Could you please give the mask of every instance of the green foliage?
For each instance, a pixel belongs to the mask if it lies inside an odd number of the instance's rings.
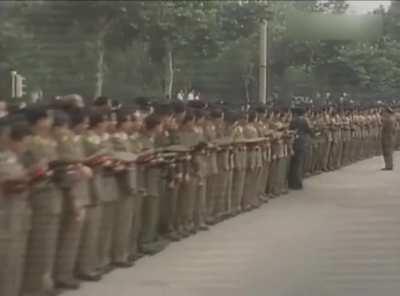
[[[377,10],[384,15],[384,36],[375,42],[365,43],[338,41],[309,41],[288,39],[287,26],[289,11],[294,8],[306,11],[333,13],[344,13],[349,5],[344,1],[269,1],[269,6],[263,1],[232,1],[61,1],[4,1],[0,3],[0,74],[4,85],[9,69],[15,69],[26,77],[31,90],[42,89],[47,96],[78,93],[91,98],[101,71],[103,80],[103,93],[126,101],[138,95],[163,96],[167,87],[172,63],[173,77],[173,93],[182,88],[196,87],[209,99],[221,98],[241,102],[257,99],[259,24],[272,11],[272,18],[269,22],[269,45],[272,88],[283,99],[305,90],[311,94],[318,91],[361,93],[394,94],[400,90],[400,2],[395,0],[387,13]],[[8,86],[0,86],[3,96],[9,95],[4,90]],[[104,53],[104,60],[99,68],[100,54]]]

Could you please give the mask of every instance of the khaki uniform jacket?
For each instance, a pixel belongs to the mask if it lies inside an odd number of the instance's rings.
[[[210,175],[214,175],[218,173],[217,155],[215,151],[213,149],[212,151],[208,151],[208,167],[207,171],[208,171]],[[207,142],[212,142],[217,139],[217,133],[216,126],[212,123],[208,123],[204,130],[205,140],[206,138]]]
[[[132,163],[127,169],[117,174],[116,175],[120,198],[132,197],[134,192],[137,192],[138,187],[137,185],[138,181],[137,170],[137,166]],[[122,132],[118,132],[111,136],[111,141],[113,148],[114,152],[125,152],[132,153],[133,149],[131,146],[132,144],[130,137],[126,133]]]
[[[103,180],[104,180],[105,170],[101,167],[94,167],[93,170],[94,175],[90,182],[90,188],[91,204],[96,204],[100,202],[105,202],[114,201],[116,197],[115,194],[109,194],[105,188]],[[82,140],[85,156],[90,157],[101,151],[107,152],[111,152],[111,148],[109,138],[110,137],[106,135],[102,136],[98,135],[94,132],[89,130],[83,137]]]
[[[395,130],[395,120],[393,116],[386,116],[388,117],[383,117],[382,122],[382,145],[384,149],[393,149],[394,144]]]
[[[50,162],[58,159],[57,150],[57,143],[51,138],[44,138],[35,134],[29,141],[27,145],[28,149],[24,157],[24,163],[27,167],[36,168],[47,170]],[[52,178],[48,178],[34,184],[31,191],[36,198],[32,204],[35,209],[44,210],[54,214],[60,214],[62,209],[62,202],[61,193],[58,188],[53,182]],[[54,197],[49,200],[40,198],[41,193],[50,190],[55,191]]]
[[[28,191],[16,194],[12,194],[6,195],[3,190],[0,190],[0,235],[12,233],[19,233],[28,231],[29,225],[28,223],[24,225],[20,220],[23,213],[20,213],[21,210],[25,212],[30,211],[29,207],[28,198],[29,193]],[[0,151],[0,182],[24,177],[26,172],[22,164],[14,153],[10,151]]]
[[[76,135],[71,131],[66,129],[61,131],[54,135],[55,139],[57,142],[57,147],[59,158],[59,160],[70,161],[77,161],[85,159],[85,155],[82,142],[82,136]],[[74,207],[81,207],[86,206],[90,204],[90,197],[89,180],[80,177],[78,171],[69,178],[71,182],[65,181],[71,184],[66,184],[68,198],[72,202]],[[64,176],[65,179],[68,179],[68,176]]]

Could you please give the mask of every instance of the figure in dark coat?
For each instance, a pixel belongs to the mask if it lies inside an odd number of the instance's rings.
[[[310,126],[305,116],[304,117],[305,111],[302,109],[293,109],[294,117],[290,125],[290,130],[296,131],[296,137],[294,143],[294,154],[292,158],[290,168],[288,181],[290,189],[299,190],[303,188],[302,179],[303,181],[304,165],[305,158],[307,151],[312,133]]]
[[[385,168],[382,170],[393,170],[393,153],[394,149],[395,127],[395,120],[394,115],[392,109],[389,107],[383,111],[382,124],[382,139],[381,137],[383,155],[385,164]]]

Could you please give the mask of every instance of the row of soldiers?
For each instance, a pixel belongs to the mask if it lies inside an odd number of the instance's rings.
[[[288,193],[288,177],[296,132],[290,129],[292,114],[286,110],[267,113],[263,108],[248,112],[225,112],[219,107],[205,107],[199,102],[186,106],[181,103],[159,104],[151,109],[140,110],[127,108],[111,111],[108,98],[99,98],[89,111],[68,101],[51,107],[33,106],[18,114],[10,115],[1,126],[0,177],[1,186],[0,205],[0,260],[3,264],[0,274],[0,295],[18,296],[55,295],[60,289],[78,289],[80,280],[96,281],[115,268],[130,268],[141,256],[159,253],[170,243],[207,229],[222,220],[259,207],[271,198]],[[309,122],[315,131],[313,148],[309,155],[306,170],[314,163],[313,170],[325,170],[338,168],[337,159],[347,159],[343,164],[356,160],[361,150],[367,158],[378,136],[358,128],[357,115],[338,117],[323,112],[309,115]],[[341,130],[341,139],[353,148],[341,148],[342,152],[338,151],[336,129]],[[361,148],[368,144],[371,149]],[[348,125],[351,132],[345,133]]]
[[[382,121],[381,110],[377,108],[370,108],[363,110],[338,112],[335,110],[321,110],[309,113],[307,117],[314,132],[314,136],[311,138],[304,168],[306,176],[314,175],[319,173],[338,169],[360,160],[380,155],[382,150]]]

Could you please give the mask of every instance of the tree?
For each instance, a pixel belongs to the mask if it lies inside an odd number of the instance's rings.
[[[212,31],[215,26],[215,8],[216,2],[198,1],[157,1],[151,3],[152,9],[148,10],[148,17],[152,21],[146,29],[148,33],[150,46],[150,50],[149,54],[154,61],[164,68],[163,74],[164,78],[164,94],[170,97],[172,96],[175,74],[175,60],[182,56],[187,59],[191,59],[197,57],[205,57],[210,56],[217,46],[213,37]]]

